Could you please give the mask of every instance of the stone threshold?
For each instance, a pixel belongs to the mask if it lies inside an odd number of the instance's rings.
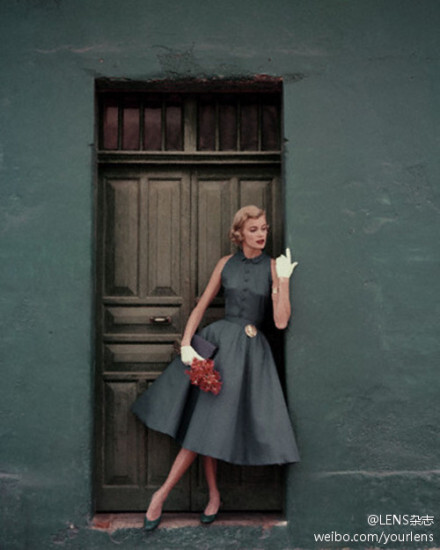
[[[220,512],[218,517],[213,525],[218,526],[230,527],[237,526],[261,527],[264,529],[269,529],[276,527],[287,526],[287,521],[278,513],[267,513],[249,512],[245,513],[235,512]],[[113,532],[122,529],[140,529],[143,527],[144,513],[98,513],[93,517],[90,528],[109,532]],[[201,524],[199,520],[200,513],[179,513],[165,512],[163,516],[159,529],[172,529],[188,527],[201,527],[205,528],[210,527]]]

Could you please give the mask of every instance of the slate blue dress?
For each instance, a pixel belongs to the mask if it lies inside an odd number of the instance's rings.
[[[148,427],[171,436],[187,449],[234,464],[245,465],[261,465],[291,463],[299,461],[299,455],[276,367],[269,344],[261,329],[267,315],[272,315],[271,296],[272,282],[270,257],[264,253],[250,260],[240,250],[225,263],[221,276],[225,299],[225,317],[202,329],[199,334],[219,348],[214,356],[215,367],[220,373],[223,384],[219,395],[204,392],[190,383],[189,377],[184,372],[187,368],[177,356],[152,385],[136,400],[131,409]],[[248,325],[254,325],[257,329],[256,336],[248,336],[244,329]]]

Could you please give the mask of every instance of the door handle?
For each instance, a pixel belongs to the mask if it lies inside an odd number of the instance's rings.
[[[152,324],[159,325],[170,325],[171,323],[171,317],[167,316],[156,316],[154,317],[150,317],[150,321]]]

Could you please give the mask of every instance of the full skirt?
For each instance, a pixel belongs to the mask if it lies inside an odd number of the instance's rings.
[[[200,335],[217,346],[218,350],[214,357],[215,367],[220,373],[223,384],[219,394],[206,393],[190,383],[189,377],[185,372],[188,367],[181,362],[180,356],[175,358],[147,391],[136,400],[131,409],[149,428],[170,435],[186,449],[235,464],[244,465],[261,465],[291,463],[299,461],[299,455],[278,375],[270,347],[264,335],[259,331],[253,339],[247,336],[243,327],[225,319],[213,323],[202,330]]]

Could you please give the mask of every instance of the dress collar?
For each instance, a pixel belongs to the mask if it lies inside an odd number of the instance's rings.
[[[252,263],[256,264],[260,262],[261,262],[265,255],[263,251],[260,255],[253,258],[247,258],[244,254],[243,250],[239,249],[237,253],[241,261],[248,263]]]

